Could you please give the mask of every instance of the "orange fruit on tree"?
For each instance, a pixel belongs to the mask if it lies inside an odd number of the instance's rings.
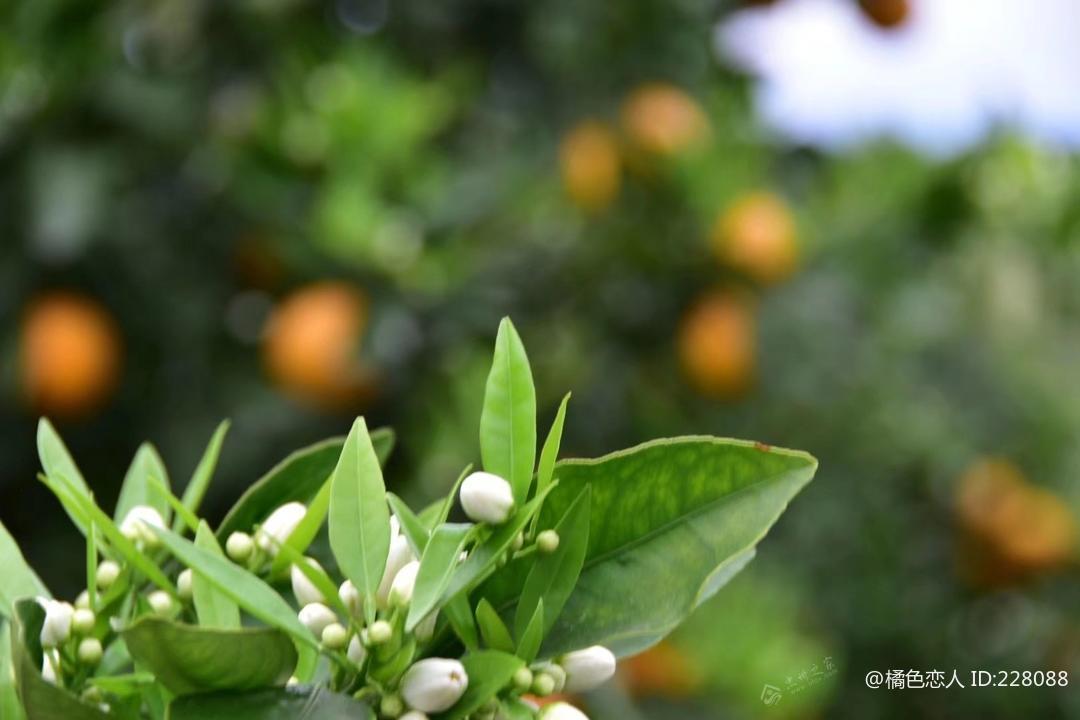
[[[359,348],[367,320],[367,300],[362,291],[344,282],[319,282],[300,288],[284,299],[274,310],[269,318],[263,345],[264,360],[269,376],[287,393],[303,401],[328,409],[348,407],[365,398],[372,388],[370,371],[359,360]]]
[[[963,474],[959,483],[956,508],[959,523],[966,535],[966,552],[974,562],[973,573],[977,579],[990,582],[1008,581],[1020,576],[1051,570],[1066,564],[1075,554],[1077,535],[1076,521],[1068,506],[1054,493],[1031,484],[1014,464],[1002,459],[984,458],[973,463]]]
[[[709,127],[706,115],[697,101],[683,90],[673,85],[664,83],[651,83],[639,87],[630,94],[623,104],[621,115],[624,132],[636,147],[651,153],[662,155],[676,154],[703,140],[708,135]]]
[[[669,641],[663,641],[645,651],[620,662],[619,671],[626,680],[625,685],[633,695],[640,697],[658,696],[676,699],[688,697],[701,687],[702,680],[700,671],[682,651]]]
[[[582,209],[593,212],[603,211],[610,205],[618,194],[621,182],[621,170],[617,140],[614,133],[606,124],[593,120],[587,120],[578,124],[565,135],[560,145],[560,165],[563,182],[568,195]]]
[[[794,271],[798,262],[798,247],[794,220],[786,202],[771,192],[759,191],[742,195],[718,215],[711,232],[710,241],[713,251],[722,262],[742,272],[764,285],[783,280]]]
[[[37,412],[67,417],[81,416],[98,409],[111,395],[117,383],[122,357],[119,331],[111,315],[99,302],[87,297],[67,292],[55,292],[40,298],[30,304],[23,318],[20,343],[20,369],[22,390],[28,402]]]
[[[756,329],[752,305],[740,295],[724,291],[715,291],[702,296],[685,314],[679,327],[677,341],[679,358],[684,374],[697,389],[704,394],[716,397],[730,397],[740,395],[752,385],[756,359]]]

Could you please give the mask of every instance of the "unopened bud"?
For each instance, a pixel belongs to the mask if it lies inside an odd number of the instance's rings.
[[[326,603],[326,599],[323,594],[295,563],[290,570],[292,590],[300,607],[313,603]],[[310,558],[304,558],[302,562],[306,562],[310,565],[321,572],[322,568],[318,562]]]
[[[321,634],[321,638],[323,646],[330,650],[339,650],[345,648],[349,638],[348,631],[341,623],[334,622],[324,628]]]
[[[560,539],[558,533],[554,530],[549,529],[541,532],[537,537],[537,549],[542,553],[549,554],[554,552],[559,547]]]
[[[152,528],[165,528],[165,522],[161,514],[157,509],[147,505],[137,505],[129,510],[119,525],[120,532],[130,541],[139,541],[152,548],[160,543],[159,538]]]
[[[463,665],[458,660],[439,658],[427,658],[412,665],[404,675],[401,681],[401,692],[409,707],[427,713],[437,713],[447,710],[459,700],[466,690],[469,680]]]
[[[419,561],[414,560],[406,564],[396,575],[391,586],[388,598],[388,602],[391,607],[403,607],[408,605],[412,599],[419,567]]]
[[[107,560],[99,564],[95,580],[98,588],[102,590],[106,590],[112,586],[119,577],[121,570],[119,565],[115,561]]]
[[[378,607],[383,608],[387,607],[391,586],[399,571],[410,562],[417,560],[405,536],[397,535],[392,538],[383,575],[376,593],[376,599]]]
[[[185,600],[191,600],[192,596],[192,591],[193,571],[189,568],[180,572],[177,581],[177,587],[179,596]]]
[[[60,659],[58,651],[51,649],[43,649],[41,675],[44,680],[50,684],[57,685],[60,672]]]
[[[88,665],[96,665],[101,661],[103,654],[103,649],[99,640],[95,638],[85,638],[79,643],[77,653],[79,661]]]
[[[151,593],[147,598],[149,604],[154,614],[161,616],[167,616],[173,611],[173,598],[165,590],[158,590]]]
[[[60,645],[66,641],[70,635],[74,612],[74,608],[71,604],[46,598],[38,598],[38,602],[45,611],[46,615],[40,631],[40,644],[46,648],[52,648]]]
[[[317,637],[321,637],[323,630],[329,625],[337,622],[337,615],[328,607],[320,603],[310,603],[302,608],[298,613],[298,617],[301,623],[306,627]]]
[[[429,720],[428,715],[422,712],[415,710],[410,710],[410,711],[401,716],[398,720]]]
[[[514,506],[513,492],[509,483],[504,479],[491,473],[481,472],[474,472],[463,481],[460,491],[460,502],[467,516],[474,521],[497,525],[503,523],[509,518]]]
[[[71,623],[73,631],[80,635],[85,635],[91,632],[94,628],[96,619],[95,615],[91,610],[84,608],[76,608],[73,614]]]
[[[384,716],[390,718],[399,718],[405,710],[404,704],[401,698],[396,695],[386,695],[381,699],[380,706],[380,713]]]
[[[352,637],[349,643],[347,651],[347,659],[359,668],[363,665],[367,655],[367,651],[361,639],[359,634]]]
[[[276,556],[279,546],[285,542],[306,515],[307,510],[306,506],[298,502],[290,502],[275,509],[256,532],[255,541],[260,548],[272,556]]]
[[[512,679],[514,689],[521,693],[527,692],[531,687],[534,679],[532,671],[526,667],[522,667],[515,672]]]
[[[591,690],[609,679],[614,675],[616,668],[616,659],[613,653],[603,646],[594,646],[569,653],[560,658],[558,662],[566,672],[565,691],[572,693],[577,693]]]
[[[81,608],[90,609],[90,602],[88,590],[83,590],[78,595],[74,603],[74,607],[77,609]]]
[[[358,617],[363,613],[363,599],[360,593],[351,581],[347,580],[340,585],[338,593],[339,597],[351,616]]]
[[[552,694],[555,689],[555,681],[553,677],[546,673],[538,673],[533,680],[531,688],[533,694],[542,697]]]
[[[563,702],[559,702],[548,705],[541,710],[538,716],[539,720],[588,720],[587,716],[575,707]]]
[[[226,543],[226,555],[235,562],[242,563],[249,559],[254,549],[254,544],[252,538],[248,534],[241,532],[233,532],[228,537]]]
[[[371,624],[368,630],[368,640],[372,646],[376,646],[381,645],[391,640],[393,636],[393,628],[390,623],[384,620],[379,620]]]
[[[511,550],[514,552],[521,550],[524,545],[525,539],[524,532],[519,532],[515,537],[511,545]]]

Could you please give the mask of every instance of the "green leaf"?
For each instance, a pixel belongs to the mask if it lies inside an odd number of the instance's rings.
[[[284,685],[297,663],[297,653],[289,637],[276,628],[246,628],[226,629],[191,626],[147,615],[121,633],[133,658],[147,667],[165,688],[176,695],[223,690],[247,690]]]
[[[21,600],[16,605],[12,630],[12,658],[14,665],[16,685],[28,720],[104,720],[115,717],[102,711],[95,706],[83,702],[67,691],[48,682],[41,676],[42,654],[39,638],[45,615],[44,609],[34,600]]]
[[[441,505],[437,505],[438,511],[427,525],[431,529],[441,524],[446,522],[453,507],[457,495],[461,485],[466,478],[472,471],[473,466],[471,463],[465,467],[456,480],[450,491],[443,501]]]
[[[189,510],[184,506],[180,500],[173,495],[170,489],[154,476],[150,475],[148,479],[150,485],[159,492],[169,505],[175,515],[174,525],[178,524],[182,528],[186,527],[195,528],[199,525],[199,519]]]
[[[546,610],[542,629],[544,633],[551,629],[575,587],[582,569],[588,547],[590,516],[590,487],[586,486],[555,527],[560,539],[559,545],[552,554],[539,554],[525,582],[515,615],[515,631],[520,637],[533,616],[535,608],[542,602]]]
[[[459,563],[458,559],[468,540],[474,525],[467,524],[444,524],[435,528],[422,555],[406,623],[406,630],[410,632],[432,611],[436,609],[450,580],[452,573]]]
[[[197,513],[208,488],[218,461],[223,443],[230,426],[230,420],[224,420],[216,428],[182,495],[182,503],[193,515]],[[173,525],[173,531],[183,533],[184,519],[178,515]]]
[[[591,488],[589,544],[584,566],[575,588],[545,642],[542,654],[551,655],[595,644],[605,645],[619,655],[635,653],[659,641],[744,565],[751,553],[792,499],[813,477],[818,462],[806,453],[769,447],[758,443],[707,437],[687,437],[654,441],[593,460],[568,460],[557,464],[559,482],[543,507],[540,526],[546,527],[565,514],[585,487]]]
[[[321,686],[297,686],[292,687],[243,693],[214,693],[178,698],[170,705],[168,720],[374,720],[374,713],[368,706],[345,695],[334,693]]]
[[[303,555],[318,534],[328,514],[332,488],[329,477],[308,506],[306,513],[282,545],[287,551],[281,553],[282,547],[278,548],[279,552],[273,559],[271,567],[271,577],[277,577],[293,562],[289,558]]]
[[[61,475],[58,480],[51,476],[44,477],[44,481],[65,504],[77,508],[82,517],[87,518],[87,526],[92,523],[98,528],[108,541],[111,547],[146,578],[175,597],[176,591],[173,585],[156,564],[138,549],[135,544],[126,538],[108,516],[96,504],[92,496],[80,494],[77,489],[72,488],[65,476]]]
[[[169,486],[169,478],[163,462],[154,447],[148,443],[143,443],[138,449],[126,474],[115,509],[114,518],[116,523],[121,523],[132,508],[141,505],[150,506],[157,510],[166,522],[171,518],[171,509],[166,497],[149,478],[155,477],[167,490]]]
[[[429,536],[429,530],[416,514],[396,495],[388,492],[387,499],[399,523],[402,532],[407,539],[414,553],[418,557],[422,556],[426,547]]]
[[[86,540],[86,584],[88,600],[90,609],[96,613],[98,610],[97,598],[98,594],[96,582],[98,563],[97,532],[93,523],[90,523],[87,529]]]
[[[120,696],[128,696],[140,694],[145,687],[152,685],[156,682],[154,674],[148,672],[140,672],[109,676],[88,678],[87,682],[108,693]]]
[[[25,718],[17,693],[17,688],[15,682],[15,670],[12,660],[11,625],[6,619],[0,617],[0,718],[15,720],[21,720]]]
[[[497,565],[500,559],[505,556],[515,539],[528,523],[541,506],[546,495],[555,486],[549,486],[543,495],[539,495],[528,503],[506,522],[496,528],[494,532],[482,543],[471,551],[466,561],[456,569],[444,594],[444,601],[464,591],[470,590],[481,582]]]
[[[484,470],[507,479],[511,484],[516,502],[522,503],[527,499],[532,479],[536,449],[536,407],[535,390],[528,359],[522,342],[509,318],[504,318],[500,324],[496,341],[493,362],[487,381],[480,423],[480,444]]]
[[[342,572],[362,594],[369,623],[374,620],[376,594],[385,568],[390,541],[389,511],[386,500],[386,492],[380,466],[363,418],[357,418],[342,450],[340,458],[331,476],[332,487],[329,514],[329,537],[331,548]]]
[[[470,681],[467,688],[461,699],[447,712],[433,715],[433,720],[462,720],[486,704],[508,685],[517,671],[524,666],[524,662],[512,654],[491,650],[470,653],[461,660]]]
[[[307,504],[316,494],[331,474],[339,459],[345,438],[332,438],[294,452],[284,459],[248,488],[226,516],[216,533],[219,540],[224,540],[234,531],[248,532],[278,507],[289,502],[296,501]],[[370,433],[371,440],[381,463],[385,462],[394,446],[394,433],[388,428],[379,428]]]
[[[516,655],[528,663],[536,659],[543,639],[545,620],[544,602],[542,597],[537,603],[532,616],[519,636]]]
[[[561,442],[567,406],[572,394],[568,392],[562,400],[542,449],[537,471],[537,488],[539,492],[548,486],[553,478],[554,469]]]
[[[192,569],[192,596],[200,626],[230,629],[239,628],[241,624],[239,606],[225,594],[218,590],[211,580],[201,571]],[[224,559],[224,554],[208,524],[204,520],[198,524],[194,542],[195,546]]]
[[[155,528],[154,530],[164,545],[178,560],[206,578],[220,591],[247,612],[271,626],[282,630],[299,642],[311,648],[318,649],[318,643],[312,634],[299,620],[296,614],[286,601],[266,583],[222,556],[199,547],[167,529]]]
[[[15,601],[21,598],[40,596],[51,597],[49,591],[24,558],[17,543],[0,521],[0,567],[3,579],[0,583],[0,618],[12,616]]]
[[[514,644],[508,628],[485,597],[478,603],[475,614],[480,633],[485,645],[491,649],[504,651],[510,653],[514,652]]]
[[[85,495],[89,495],[89,489],[82,475],[75,464],[65,445],[48,419],[41,418],[38,425],[37,438],[37,444],[39,457],[44,473],[48,476],[56,478],[65,478],[78,491]],[[85,518],[73,514],[72,508],[65,504],[65,509],[79,530],[85,535]]]
[[[467,650],[474,651],[479,650],[479,636],[467,595],[463,593],[455,596],[443,606],[443,612],[452,628]]]

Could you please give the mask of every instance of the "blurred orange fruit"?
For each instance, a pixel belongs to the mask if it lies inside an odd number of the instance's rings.
[[[25,396],[36,412],[68,417],[84,415],[97,409],[110,397],[117,383],[122,354],[118,330],[112,317],[102,305],[90,298],[74,294],[58,292],[40,298],[29,306],[23,319],[20,347],[21,380]]]
[[[272,379],[285,391],[301,400],[329,409],[348,407],[363,399],[371,389],[371,375],[359,362],[358,351],[367,320],[367,299],[359,289],[342,282],[321,282],[306,286],[292,293],[275,308],[269,320],[263,346],[265,364]]]
[[[751,305],[741,297],[732,293],[720,291],[706,294],[684,315],[678,334],[678,353],[684,373],[699,391],[710,396],[727,397],[738,395],[748,389],[753,379],[756,355],[756,338],[755,321]]]
[[[621,182],[621,170],[616,137],[607,125],[596,121],[588,120],[578,124],[565,135],[560,146],[560,163],[563,182],[569,197],[582,209],[597,213],[607,208],[617,196]]]
[[[626,680],[625,685],[637,697],[658,696],[676,699],[692,695],[700,686],[702,679],[698,670],[683,653],[670,642],[664,641],[639,654],[619,662],[619,671]]]
[[[798,250],[794,220],[786,203],[774,193],[761,191],[744,194],[722,212],[715,221],[710,238],[713,251],[721,261],[745,273],[759,282],[767,284],[783,280],[795,270],[798,260]]]
[[[1017,576],[1051,570],[1067,563],[1074,556],[1077,534],[1075,519],[1068,506],[1054,493],[1032,485],[1015,465],[1005,460],[984,457],[971,465],[960,478],[956,507],[959,522],[967,535],[968,552],[977,565],[973,569],[977,579],[988,581],[1007,581]]]
[[[641,86],[632,92],[623,104],[621,116],[625,133],[636,146],[648,152],[664,155],[676,154],[705,138],[709,129],[707,117],[697,101],[680,88],[669,84],[654,83]]]
[[[907,19],[910,13],[910,5],[909,0],[859,0],[860,7],[867,18],[880,27],[887,29],[893,29],[903,24]]]

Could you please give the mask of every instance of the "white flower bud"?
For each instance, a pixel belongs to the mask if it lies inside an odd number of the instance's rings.
[[[545,678],[550,679],[551,683],[551,690],[545,693],[539,692],[535,694],[545,695],[553,692],[558,693],[563,691],[566,683],[566,672],[560,665],[548,662],[534,668],[536,680],[546,684]],[[534,682],[534,689],[537,687]]]
[[[128,540],[135,541],[141,540],[145,545],[153,547],[159,543],[158,536],[152,531],[150,527],[164,528],[166,523],[157,509],[147,505],[137,505],[129,510],[121,522],[119,527],[120,531]]]
[[[463,481],[460,491],[460,502],[467,516],[474,521],[492,524],[500,524],[506,521],[510,515],[514,505],[513,493],[510,484],[504,479],[494,474],[483,472],[474,472]]]
[[[149,594],[147,600],[154,614],[161,616],[167,616],[173,611],[173,598],[165,590],[158,590]]]
[[[93,630],[96,619],[95,614],[87,608],[75,608],[72,618],[72,630],[79,635],[85,635],[89,633]]]
[[[575,707],[563,702],[558,702],[547,706],[542,709],[538,715],[539,720],[588,720],[587,716]]]
[[[401,568],[393,580],[389,594],[388,603],[391,607],[405,607],[411,602],[419,568],[419,561],[413,560]]]
[[[352,637],[348,645],[347,654],[348,660],[358,667],[362,667],[367,655],[367,651],[362,642],[358,634]]]
[[[305,605],[299,612],[298,615],[299,620],[317,637],[321,637],[322,631],[330,624],[337,622],[337,616],[330,608],[321,603],[313,603]]]
[[[101,661],[103,654],[103,649],[99,640],[93,637],[84,639],[79,643],[77,654],[79,661],[88,665],[97,665]]]
[[[538,551],[542,553],[549,554],[555,552],[559,546],[560,540],[558,533],[554,530],[545,530],[538,534],[536,543]]]
[[[284,543],[306,515],[307,509],[301,502],[291,502],[276,508],[260,527],[255,536],[255,542],[262,550],[273,556],[277,554],[279,546]]]
[[[186,601],[192,599],[192,593],[193,571],[188,567],[179,573],[177,581],[177,587],[179,596]]]
[[[96,584],[99,589],[106,590],[117,580],[120,574],[121,570],[118,564],[111,560],[106,560],[99,564],[96,576]]]
[[[459,700],[468,686],[468,677],[462,664],[458,660],[438,658],[428,658],[413,664],[404,675],[401,682],[401,692],[409,708],[427,713],[435,713],[447,710]]]
[[[90,609],[89,594],[87,590],[82,590],[74,602],[74,607],[77,609],[83,608],[84,609]]]
[[[416,710],[412,710],[399,717],[401,718],[397,720],[429,720],[428,715],[422,712]]]
[[[432,639],[434,635],[437,623],[438,615],[438,611],[433,611],[418,624],[414,630],[414,634],[417,640],[421,642],[426,642]]]
[[[399,535],[392,538],[383,575],[376,593],[377,605],[381,608],[385,608],[388,602],[389,594],[392,583],[399,571],[409,562],[417,560],[405,536]]]
[[[387,718],[398,718],[404,712],[405,708],[402,699],[396,695],[384,695],[380,702],[380,715]]]
[[[43,598],[38,598],[38,602],[45,611],[46,615],[40,633],[40,642],[43,647],[50,648],[58,646],[67,640],[70,635],[74,609],[70,603]]]
[[[347,629],[339,623],[335,622],[326,626],[321,633],[321,639],[323,646],[331,650],[339,650],[345,647],[349,638]]]
[[[389,641],[393,636],[393,628],[390,623],[384,620],[376,620],[367,630],[367,638],[372,645],[380,645]]]
[[[362,614],[363,608],[363,599],[360,593],[350,580],[346,580],[340,585],[338,594],[341,601],[352,616],[358,617]]]
[[[298,686],[300,683],[299,679],[295,675],[288,678],[286,685],[288,687]]]
[[[327,600],[323,594],[295,563],[290,571],[292,589],[298,603],[302,607],[312,603],[321,603],[325,604]],[[312,558],[303,559],[312,567],[322,571],[321,565]]]
[[[252,539],[248,534],[241,532],[233,532],[228,537],[226,543],[226,553],[231,560],[240,563],[246,561],[251,555],[254,548],[254,544]]]
[[[392,514],[389,521],[390,526],[391,538],[392,539],[400,535],[400,522],[397,516]]]
[[[613,653],[605,647],[599,645],[568,653],[560,659],[559,663],[566,672],[566,682],[564,688],[565,692],[576,693],[591,690],[609,679],[614,675],[616,667],[616,659]]]
[[[50,684],[57,685],[60,668],[60,662],[59,653],[55,650],[47,649],[43,651],[41,674],[43,679]]]

